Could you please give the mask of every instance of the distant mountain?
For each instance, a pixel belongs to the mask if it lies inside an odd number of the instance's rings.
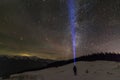
[[[102,53],[93,53],[92,55],[88,55],[77,58],[76,57],[77,61],[98,61],[96,60],[109,61],[120,62],[120,53],[108,52],[104,52],[106,53],[100,52]]]
[[[12,74],[20,73],[23,72],[30,71],[36,69],[40,69],[47,66],[47,65],[56,61],[53,60],[46,59],[42,59],[35,57],[30,57],[16,56],[11,56],[13,57],[7,56],[0,56],[0,77],[6,78],[10,76]]]
[[[8,78],[11,74],[14,74],[24,72],[38,70],[40,70],[52,67],[57,67],[65,65],[72,63],[73,63],[73,59],[65,60],[58,61],[45,59],[41,59],[36,57],[24,57],[16,56],[12,57],[4,56],[0,56],[0,77],[4,78]],[[120,62],[120,54],[114,53],[109,53],[105,52],[107,53],[93,53],[92,55],[88,55],[76,58],[76,61],[98,61],[96,60],[109,61]]]
[[[87,55],[76,58],[76,62],[81,61],[99,61],[97,60],[102,61],[109,61],[120,62],[120,54],[119,53],[105,52],[106,53],[100,52],[102,53],[94,53],[90,55]],[[74,60],[72,59],[68,60],[57,61],[53,63],[48,64],[48,67],[57,67],[62,66],[68,64],[73,63]]]

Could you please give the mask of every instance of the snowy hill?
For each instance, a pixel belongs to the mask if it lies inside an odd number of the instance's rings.
[[[73,64],[70,64],[63,66],[55,68],[50,68],[42,70],[27,72],[19,74],[13,75],[8,79],[4,79],[7,80],[119,80],[120,78],[120,63],[116,62],[106,61],[101,61],[87,62],[79,61],[81,62],[77,62],[77,66],[78,74],[76,77],[73,73]]]
[[[7,60],[4,56],[2,60],[4,61],[6,59],[6,61],[7,62],[11,62],[10,68],[8,68],[9,65],[6,67],[3,66],[5,63],[3,62],[2,61],[3,65],[1,64],[3,67],[4,68],[0,67],[1,71],[7,71],[4,76],[1,76],[4,78],[9,78],[7,79],[3,79],[1,78],[1,80],[35,80],[65,80],[69,79],[76,80],[82,79],[80,80],[102,80],[100,79],[107,80],[114,80],[112,79],[118,80],[120,77],[120,59],[120,55],[116,53],[98,53],[90,55],[89,55],[76,58],[77,62],[77,70],[78,75],[76,76],[74,75],[73,68],[73,59],[67,60],[56,61],[48,60],[44,60],[37,58],[20,57],[16,58],[17,57],[9,58]],[[26,63],[26,67],[23,63],[23,66],[21,62],[22,62]],[[13,71],[9,72],[11,71],[9,70],[15,70]],[[17,65],[13,65],[13,63],[15,64]],[[19,64],[20,62],[21,64],[21,65]],[[17,67],[17,68],[14,67],[18,66]],[[6,74],[9,73],[9,75]],[[2,75],[2,72],[1,73]]]

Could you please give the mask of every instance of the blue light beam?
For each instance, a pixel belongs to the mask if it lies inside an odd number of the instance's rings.
[[[72,49],[74,62],[74,65],[76,65],[76,36],[75,38],[76,34],[75,27],[76,27],[75,22],[76,18],[75,13],[76,15],[75,8],[75,0],[68,0],[67,5],[68,3],[68,9],[69,19],[71,32],[72,42]]]

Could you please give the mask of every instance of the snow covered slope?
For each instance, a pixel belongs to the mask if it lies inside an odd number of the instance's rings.
[[[7,80],[120,80],[120,64],[119,62],[105,61],[99,61],[87,62],[80,61],[76,63],[78,64],[77,65],[78,75],[76,76],[74,76],[73,69],[73,64],[69,64],[64,66],[51,68],[46,69],[42,70],[27,72],[13,75],[8,79],[4,79]]]

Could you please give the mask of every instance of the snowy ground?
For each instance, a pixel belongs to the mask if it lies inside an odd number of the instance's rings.
[[[81,62],[77,62],[77,66],[78,74],[77,76],[74,76],[73,71],[73,64],[71,64],[63,66],[56,68],[57,67],[53,68],[50,68],[42,70],[27,72],[14,75],[11,76],[10,79],[4,79],[7,80],[120,80],[120,63],[118,62],[102,61],[87,62],[83,62],[79,61]]]

